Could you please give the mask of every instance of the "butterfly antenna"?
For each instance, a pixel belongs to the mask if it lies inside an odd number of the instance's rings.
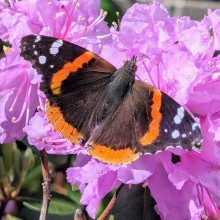
[[[137,62],[141,61],[146,58],[150,61],[151,61],[149,57],[150,56],[143,55],[142,56],[136,59],[136,63]]]

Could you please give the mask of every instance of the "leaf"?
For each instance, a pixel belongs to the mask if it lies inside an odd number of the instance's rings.
[[[14,161],[15,148],[16,150],[17,148],[17,146],[15,142],[9,144],[7,143],[3,144],[2,147],[2,152],[4,161],[4,165],[6,172],[9,172],[11,169],[13,165]]]
[[[67,196],[55,192],[51,192],[51,199],[48,212],[49,214],[58,215],[67,215],[74,214],[77,208],[83,209],[82,208],[84,207],[82,205],[80,206],[77,204]],[[21,197],[19,198],[23,201],[23,205],[28,208],[32,210],[39,211],[40,213],[42,202],[42,192],[38,191],[38,192],[31,193],[27,196],[25,197]]]
[[[34,166],[35,160],[32,150],[29,148],[27,148],[24,153],[23,155],[22,153],[22,171],[25,172],[26,172]]]
[[[48,158],[49,162],[50,162],[56,165],[63,165],[67,163],[69,159],[69,155],[62,155],[48,154]]]
[[[11,215],[9,214],[7,214],[5,220],[23,220],[19,218]]]
[[[110,215],[109,218],[109,220],[114,220],[114,216],[112,215]]]
[[[0,157],[0,179],[2,179],[3,178],[5,173],[4,162],[2,157]]]
[[[27,188],[29,192],[37,191],[40,188],[42,180],[42,174],[40,158],[39,157],[35,159],[35,163],[34,168],[31,169],[26,176],[24,181],[23,183],[23,187]]]
[[[117,21],[116,12],[119,11],[120,13],[120,15],[121,13],[122,15],[121,10],[118,6],[118,5],[115,4],[115,2],[107,0],[101,0],[101,7],[103,10],[108,12],[107,17],[106,16],[105,21],[107,21],[109,26],[111,26],[113,21]]]

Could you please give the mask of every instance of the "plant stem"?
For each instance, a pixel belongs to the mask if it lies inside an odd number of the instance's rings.
[[[109,216],[114,205],[116,201],[118,193],[119,193],[121,189],[124,184],[121,184],[116,191],[114,195],[106,208],[103,212],[99,217],[97,220],[106,220],[108,216]]]
[[[41,161],[42,170],[43,178],[42,189],[43,187],[43,201],[40,216],[39,220],[46,220],[46,216],[48,211],[50,200],[51,199],[50,190],[51,176],[49,171],[48,164],[47,154],[45,150],[41,150],[43,151],[40,151]]]

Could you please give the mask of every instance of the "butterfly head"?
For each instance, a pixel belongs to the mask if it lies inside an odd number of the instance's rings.
[[[136,66],[137,59],[136,55],[135,57],[134,55],[130,61],[127,61],[125,62],[123,67],[125,70],[127,72],[135,74],[135,73],[137,69],[137,64]]]

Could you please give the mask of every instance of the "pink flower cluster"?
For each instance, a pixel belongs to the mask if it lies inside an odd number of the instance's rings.
[[[11,42],[13,49],[6,57],[0,60],[0,76],[1,80],[0,89],[0,106],[1,110],[0,121],[0,143],[9,142],[28,136],[28,140],[40,150],[45,149],[48,153],[65,154],[77,153],[78,155],[73,167],[67,170],[67,181],[78,184],[82,194],[81,203],[87,205],[87,210],[90,216],[95,218],[97,208],[102,198],[110,191],[122,183],[131,184],[143,183],[149,186],[152,195],[157,203],[155,209],[162,219],[200,219],[204,217],[220,219],[220,77],[220,55],[215,54],[220,48],[220,10],[209,11],[202,21],[195,21],[187,17],[171,17],[164,6],[156,1],[149,5],[141,4],[134,4],[123,16],[118,32],[116,26],[109,29],[104,21],[105,13],[99,14],[99,0],[60,1],[52,0],[48,2],[43,0],[25,1],[10,1],[10,6],[0,0],[0,39]],[[140,58],[136,78],[157,87],[172,97],[187,109],[196,114],[203,133],[202,152],[193,151],[187,152],[181,149],[172,150],[180,156],[180,162],[172,163],[172,153],[168,151],[162,152],[155,155],[143,155],[130,165],[109,165],[92,158],[78,146],[74,146],[68,141],[63,139],[55,132],[45,117],[44,108],[45,96],[38,90],[41,79],[26,61],[20,57],[18,47],[20,38],[31,33],[53,36],[81,45],[97,53],[117,67],[123,66],[123,60],[130,59],[134,54]],[[41,108],[40,112],[34,112],[40,104]]]

